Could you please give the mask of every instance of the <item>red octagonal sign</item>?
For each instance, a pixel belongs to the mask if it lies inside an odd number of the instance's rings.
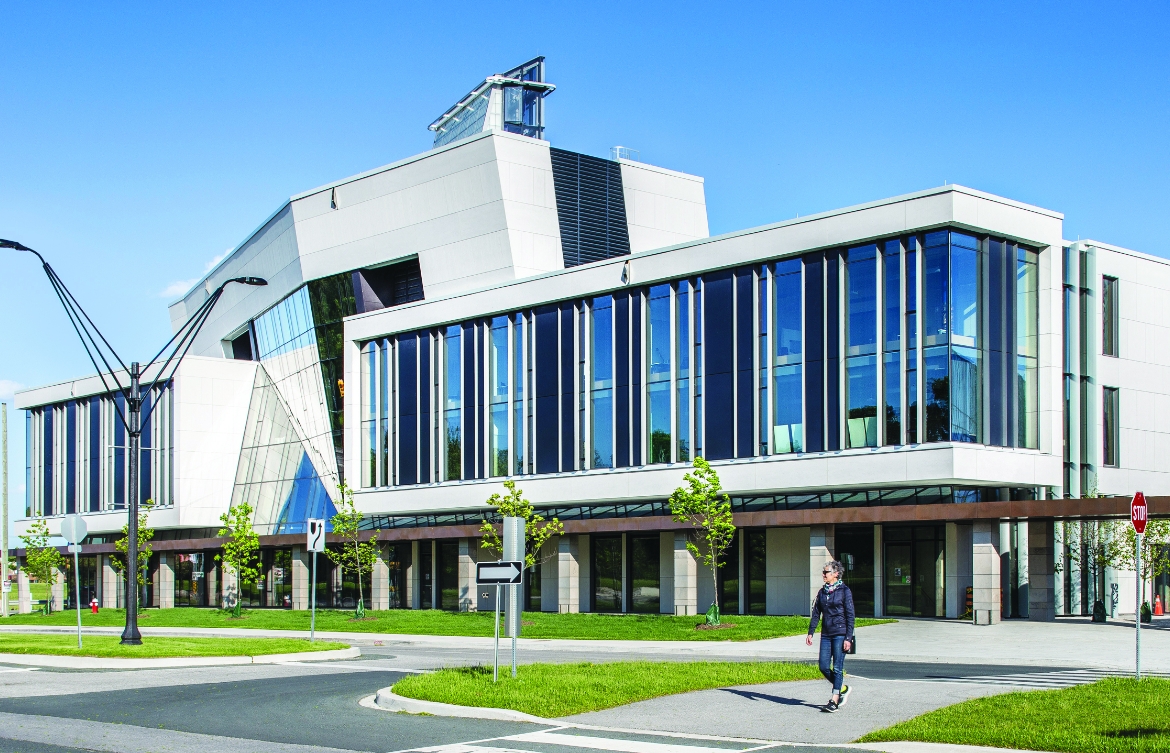
[[[1131,521],[1135,530],[1139,534],[1144,534],[1148,515],[1148,510],[1146,501],[1143,493],[1139,491],[1135,495],[1131,503]]]

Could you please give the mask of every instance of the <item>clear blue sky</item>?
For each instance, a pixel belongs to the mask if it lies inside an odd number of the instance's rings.
[[[163,5],[12,3],[0,5],[4,42],[0,65],[0,237],[16,239],[43,252],[127,360],[148,357],[170,336],[166,305],[184,281],[194,280],[292,194],[423,151],[431,144],[426,125],[486,75],[541,54],[558,89],[548,100],[548,137],[556,146],[604,156],[615,143],[638,148],[644,161],[705,176],[711,232],[723,232],[953,182],[1064,212],[1066,238],[1089,237],[1170,257],[1165,231],[1170,176],[1170,12],[1166,3],[760,3],[552,3],[529,7],[443,2],[404,6],[308,3]],[[0,399],[10,399],[14,387],[58,381],[88,372],[89,364],[33,258],[0,250]],[[23,414],[12,417],[12,507],[23,510]]]

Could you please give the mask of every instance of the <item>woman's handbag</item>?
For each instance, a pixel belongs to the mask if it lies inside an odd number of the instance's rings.
[[[850,654],[857,654],[857,640],[855,635],[851,641],[850,640],[850,645],[849,650],[845,653]]]

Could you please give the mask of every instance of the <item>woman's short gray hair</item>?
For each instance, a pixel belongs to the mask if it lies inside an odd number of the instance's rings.
[[[839,578],[843,576],[845,569],[844,565],[839,560],[833,560],[825,564],[825,569],[830,569],[836,573]]]

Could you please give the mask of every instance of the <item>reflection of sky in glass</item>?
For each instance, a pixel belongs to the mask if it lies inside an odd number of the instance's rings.
[[[670,375],[670,312],[669,285],[651,287],[648,305],[649,311],[649,361],[648,368],[650,381],[668,380]]]
[[[848,345],[850,354],[861,354],[874,352],[876,344],[876,245],[872,244],[849,250],[847,263],[848,305]]]
[[[978,253],[975,249],[975,239],[958,233],[952,233],[951,266],[952,301],[951,305],[952,341],[962,345],[975,346],[977,342],[978,326]]]
[[[790,360],[801,354],[801,323],[802,319],[801,302],[801,263],[799,258],[777,263],[775,267],[774,303],[775,317],[774,339],[775,356],[785,360]]]

